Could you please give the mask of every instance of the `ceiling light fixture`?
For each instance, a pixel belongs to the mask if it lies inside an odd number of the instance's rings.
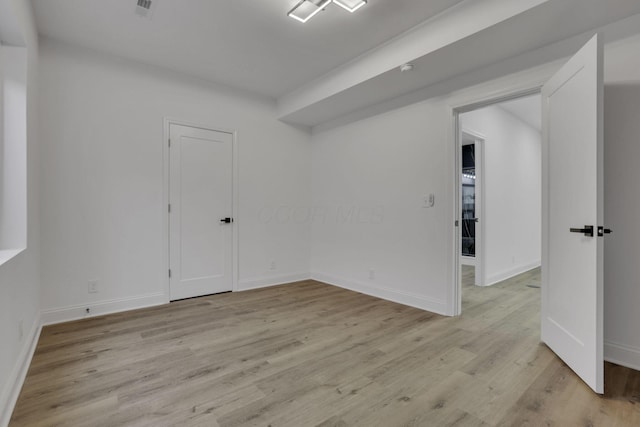
[[[292,18],[297,20],[300,22],[305,23],[314,16],[325,8],[333,0],[303,0],[295,6],[287,15]]]
[[[367,3],[367,0],[302,0],[286,15],[300,22],[305,23],[322,10],[332,2],[344,9],[352,13],[359,9]]]
[[[364,6],[366,3],[367,5],[367,0],[333,0],[333,4],[334,3],[339,6],[352,13]]]

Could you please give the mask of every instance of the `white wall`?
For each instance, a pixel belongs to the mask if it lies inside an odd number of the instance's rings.
[[[605,94],[605,225],[613,230],[613,234],[607,236],[605,240],[605,325],[606,357],[640,370],[640,311],[638,307],[640,303],[640,263],[636,262],[640,249],[640,188],[638,184],[637,163],[640,158],[640,122],[638,118],[640,114],[640,81],[606,86]]]
[[[0,426],[7,424],[14,403],[17,398],[30,359],[29,355],[39,331],[39,312],[40,308],[39,291],[40,276],[39,271],[39,204],[38,173],[37,100],[38,43],[30,2],[16,0],[2,1],[1,11],[13,10],[13,17],[21,34],[15,36],[23,40],[27,48],[27,185],[27,226],[28,232],[26,249],[0,266],[0,354]]]
[[[312,277],[327,282],[440,313],[445,313],[448,287],[451,279],[448,263],[453,242],[447,225],[452,217],[447,143],[449,122],[446,106],[440,102],[424,102],[313,136],[313,205],[316,212],[312,227]],[[435,193],[435,207],[422,208],[424,195]],[[353,216],[344,215],[351,210]],[[375,270],[371,279],[370,270]]]
[[[490,106],[460,115],[460,121],[463,129],[482,134],[485,138],[484,165],[483,173],[484,181],[484,216],[479,219],[484,222],[483,248],[484,272],[483,285],[490,285],[518,274],[540,265],[541,257],[541,135],[539,131],[498,106]]]
[[[308,206],[310,199],[310,134],[277,121],[273,103],[151,67],[46,40],[41,40],[41,131],[43,136],[42,171],[42,295],[45,323],[83,316],[85,306],[98,313],[164,302],[167,273],[163,260],[164,211],[163,188],[163,118],[168,117],[237,131],[239,147],[239,213],[236,224],[239,229],[240,288],[286,282],[308,277],[310,229],[308,222],[272,221],[264,212],[279,206]],[[87,294],[87,281],[99,280],[99,294]],[[271,261],[276,261],[277,269],[270,271]]]
[[[442,300],[451,300],[453,254],[452,250],[453,204],[453,150],[449,149],[451,135],[450,106],[468,104],[517,86],[529,78],[522,74],[458,91],[446,99],[426,101],[313,135],[313,204],[319,210],[344,206],[381,206],[384,210],[383,220],[378,222],[350,223],[314,220],[312,230],[312,274],[315,278],[360,291],[438,312],[447,312]],[[640,215],[635,172],[636,159],[640,158],[638,118],[640,111],[640,64],[636,52],[640,51],[640,35],[605,47],[605,79],[608,84],[605,95],[605,186],[606,196],[605,221],[615,232],[605,240],[605,358],[640,370],[640,318],[637,307],[640,302],[639,269],[635,260],[640,248],[637,219]],[[436,193],[436,206],[431,209],[420,209],[421,195],[430,192]],[[376,269],[375,280],[368,280],[368,269]],[[532,71],[532,75],[544,76],[549,70]]]
[[[605,225],[614,231],[605,238],[604,300],[605,304],[605,357],[610,360],[640,370],[640,309],[640,264],[636,261],[640,252],[640,188],[638,184],[637,165],[640,153],[640,60],[637,55],[629,54],[629,49],[640,50],[640,36],[629,42],[619,44],[607,52],[609,56],[605,75],[608,83],[605,88]]]
[[[25,249],[27,241],[27,127],[27,49],[23,47],[0,46],[0,50],[2,73],[1,77],[3,106],[0,111],[3,121],[0,133],[1,140],[0,167],[0,250],[7,251]]]

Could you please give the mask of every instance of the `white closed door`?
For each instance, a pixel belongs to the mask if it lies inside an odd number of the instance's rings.
[[[543,88],[543,249],[541,339],[578,375],[597,393],[604,393],[603,331],[603,240],[604,230],[597,228],[603,225],[603,64],[602,39],[595,35]]]
[[[169,158],[170,245],[170,299],[175,300],[228,291],[232,290],[233,244],[233,135],[229,133],[171,124],[170,129]]]

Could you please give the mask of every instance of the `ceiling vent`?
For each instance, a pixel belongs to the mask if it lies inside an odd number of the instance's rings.
[[[136,15],[147,19],[151,19],[157,0],[137,0],[137,3],[135,11]]]

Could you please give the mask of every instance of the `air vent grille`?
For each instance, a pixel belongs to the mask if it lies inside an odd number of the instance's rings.
[[[157,2],[157,0],[137,0],[137,4],[135,9],[135,13],[139,16],[147,19],[151,19],[154,10]]]
[[[137,2],[137,6],[144,9],[149,10],[151,9],[152,0],[138,0]]]

